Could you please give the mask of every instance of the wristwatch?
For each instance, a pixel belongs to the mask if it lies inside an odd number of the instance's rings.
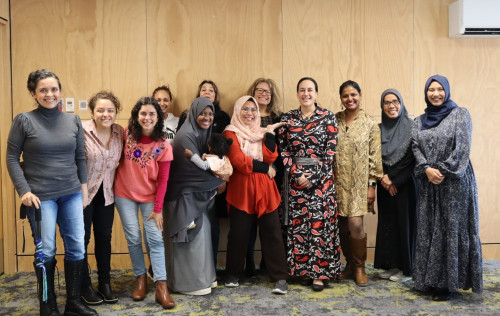
[[[370,181],[368,182],[368,186],[371,186],[376,187],[376,182]]]

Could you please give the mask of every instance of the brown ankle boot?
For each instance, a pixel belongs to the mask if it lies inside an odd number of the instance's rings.
[[[357,239],[350,237],[350,243],[353,261],[353,271],[355,279],[356,284],[361,287],[367,286],[369,282],[368,278],[365,271],[365,263],[367,255],[367,238],[365,233],[365,238]]]
[[[141,301],[145,298],[147,289],[147,278],[146,274],[137,277],[136,282],[136,286],[134,291],[132,295],[133,300],[136,301]]]
[[[339,278],[342,279],[347,279],[352,277],[353,276],[352,267],[352,258],[351,251],[349,243],[350,243],[349,238],[349,233],[348,231],[346,232],[341,232],[340,235],[341,250],[346,260],[346,264],[344,270],[339,274]]]
[[[173,299],[171,297],[168,290],[167,286],[166,281],[157,281],[156,284],[156,297],[155,299],[156,303],[160,304],[163,308],[167,309],[171,309],[175,307],[175,303]]]

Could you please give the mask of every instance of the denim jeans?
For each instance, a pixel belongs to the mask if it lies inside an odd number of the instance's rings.
[[[145,221],[152,212],[154,208],[154,202],[146,203],[136,202],[128,199],[115,196],[115,204],[121,219],[135,276],[145,275],[147,271],[145,264],[140,225],[138,215],[138,209],[140,208],[143,221],[144,240],[149,248],[149,253],[154,275],[154,281],[166,281],[165,252],[162,236],[162,232],[157,229],[154,219]]]
[[[84,245],[84,230],[83,207],[82,192],[67,195],[53,199],[41,201],[41,214],[42,216],[41,225],[42,248],[46,261],[56,256],[56,223],[59,227],[59,231],[64,243],[65,257],[65,261],[76,261],[84,259],[85,248]],[[33,234],[35,236],[36,226],[35,213],[34,208],[29,208],[27,214]]]

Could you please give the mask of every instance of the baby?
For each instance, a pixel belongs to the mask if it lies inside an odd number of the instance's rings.
[[[190,150],[185,148],[185,156],[192,161],[195,165],[204,170],[210,169],[215,176],[222,180],[227,182],[233,171],[231,164],[227,156],[226,156],[232,143],[232,139],[227,139],[224,135],[217,133],[212,133],[211,137],[208,143],[209,154],[205,154],[200,158],[199,154],[195,154]],[[187,227],[188,230],[195,228],[196,225],[193,220]]]

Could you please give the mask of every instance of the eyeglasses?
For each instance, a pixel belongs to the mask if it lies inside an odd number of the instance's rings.
[[[251,112],[249,111],[253,112],[257,112],[257,109],[255,108],[251,108],[245,107],[241,109],[241,111],[246,112]]]
[[[397,106],[401,103],[400,102],[399,100],[393,100],[391,101],[384,101],[383,104],[385,106],[389,106],[391,104],[395,106]]]
[[[272,91],[271,90],[267,90],[260,88],[256,88],[255,91],[256,92],[259,94],[263,94],[270,95],[272,94]]]

